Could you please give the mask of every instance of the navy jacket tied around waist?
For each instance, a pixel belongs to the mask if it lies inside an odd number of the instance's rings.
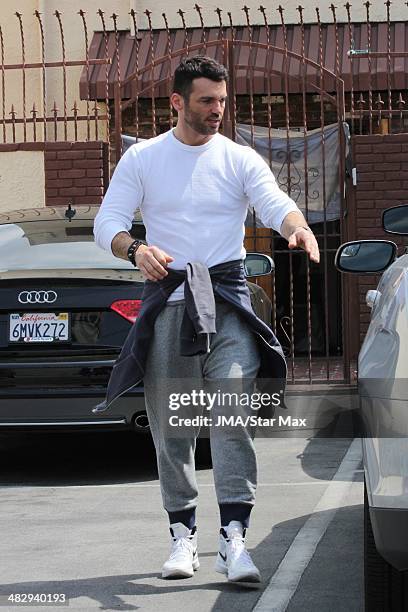
[[[186,270],[178,270],[168,269],[168,274],[164,279],[155,282],[146,280],[142,297],[142,306],[138,316],[128,335],[110,376],[105,400],[94,408],[92,412],[102,412],[121,395],[143,380],[150,341],[154,333],[154,326],[156,318],[165,305],[170,294],[184,281],[185,310],[180,331],[180,354],[191,356],[208,352],[211,334],[216,333],[215,320],[215,296],[229,302],[245,320],[251,330],[257,337],[261,358],[261,364],[258,374],[258,386],[263,387],[261,379],[275,380],[282,389],[287,373],[286,362],[280,344],[272,331],[253,311],[242,260],[234,260],[208,268],[203,264],[197,262],[187,264]]]

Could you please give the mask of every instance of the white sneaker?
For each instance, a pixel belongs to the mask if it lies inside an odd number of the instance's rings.
[[[197,539],[196,526],[191,531],[182,522],[170,524],[170,530],[172,537],[172,541],[171,550],[169,558],[164,564],[162,570],[162,578],[185,578],[194,576],[194,571],[199,568],[199,564],[197,550]]]
[[[215,570],[220,573],[227,575],[229,581],[234,582],[261,582],[260,572],[254,564],[249,553],[245,547],[245,530],[239,521],[231,521],[226,529],[220,528],[220,546],[216,561]]]

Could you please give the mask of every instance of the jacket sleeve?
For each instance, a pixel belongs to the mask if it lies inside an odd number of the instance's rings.
[[[141,168],[140,159],[136,146],[131,146],[122,157],[117,165],[102,203],[94,221],[94,237],[97,245],[107,251],[112,252],[111,245],[113,239],[120,231],[127,231],[131,228],[135,212],[143,201],[143,189],[141,177]]]
[[[260,219],[265,227],[269,227],[279,232],[283,221],[287,214],[291,212],[301,212],[296,204],[277,184],[274,176],[268,165],[258,153],[254,150],[246,146],[247,152],[244,168],[244,190],[249,200],[250,205],[254,207],[257,215]]]

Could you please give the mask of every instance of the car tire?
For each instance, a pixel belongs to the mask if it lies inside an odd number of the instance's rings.
[[[365,482],[364,485],[364,570],[365,612],[406,612],[408,609],[408,571],[398,571],[385,560],[378,552],[376,548],[370,517],[367,493]]]
[[[212,462],[210,442],[209,438],[198,438],[196,442],[196,448],[195,455],[196,465],[201,467],[212,468]]]

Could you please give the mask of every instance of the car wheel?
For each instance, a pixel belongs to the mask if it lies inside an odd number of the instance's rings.
[[[370,519],[368,499],[365,482],[364,484],[364,570],[365,604],[365,612],[405,612],[408,608],[408,571],[398,571],[385,560],[377,551]]]
[[[195,456],[196,464],[201,467],[205,467],[210,468],[212,467],[212,462],[210,442],[209,438],[198,438],[196,442],[196,447]]]

